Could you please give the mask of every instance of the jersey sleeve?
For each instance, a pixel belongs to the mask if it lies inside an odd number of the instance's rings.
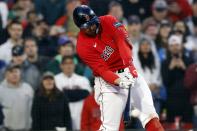
[[[83,49],[79,49],[77,50],[78,54],[83,61],[92,69],[94,73],[98,74],[100,76],[106,81],[112,84],[114,84],[114,81],[118,78],[120,77],[117,75],[109,69],[107,65],[104,63],[102,59],[99,55],[96,50],[92,49],[88,49],[84,50]]]
[[[110,30],[109,30],[111,35],[115,41],[116,45],[117,44],[119,51],[121,57],[124,65],[128,66],[131,65],[132,61],[131,51],[132,49],[131,42],[129,42],[129,37],[127,32],[123,24],[119,22],[118,21],[115,17],[108,15],[106,21],[107,19],[107,24],[109,24],[109,26]]]

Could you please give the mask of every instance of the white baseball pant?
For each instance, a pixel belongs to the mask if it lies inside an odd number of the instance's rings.
[[[119,129],[121,118],[127,102],[128,94],[128,89],[124,89],[117,86],[112,86],[114,85],[109,84],[100,77],[95,77],[95,88],[94,86],[95,94],[95,98],[96,102],[100,105],[101,114],[101,118],[102,124],[99,130],[104,131],[118,131]],[[158,116],[156,112],[154,107],[151,93],[149,88],[146,82],[143,77],[139,74],[138,73],[138,77],[134,86],[130,88],[130,98],[131,106],[139,110],[140,112],[139,118],[143,126],[144,127],[152,118],[157,117],[158,119]],[[122,77],[124,76],[124,72],[120,73],[115,73],[120,76],[118,77]]]

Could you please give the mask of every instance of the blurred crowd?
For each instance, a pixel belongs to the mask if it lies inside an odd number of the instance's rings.
[[[183,128],[184,124],[190,126],[197,127],[197,0],[0,0],[0,100],[0,130],[15,131],[44,130],[50,130],[66,128],[70,130],[95,131],[100,125],[100,112],[99,107],[94,100],[93,86],[94,78],[90,69],[81,60],[78,56],[75,49],[77,37],[79,30],[73,22],[72,15],[74,8],[82,4],[86,4],[90,6],[98,16],[109,14],[115,16],[119,21],[123,23],[128,31],[133,48],[133,61],[138,71],[146,80],[152,93],[154,104],[157,112],[163,124],[172,123],[171,128],[178,129]],[[125,126],[123,121],[121,121],[120,131],[124,128],[141,128],[137,119],[139,112],[131,107],[132,111],[130,113],[131,119]]]

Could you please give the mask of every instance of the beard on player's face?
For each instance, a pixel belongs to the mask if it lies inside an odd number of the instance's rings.
[[[97,34],[97,27],[94,23],[94,25],[91,25],[91,26],[87,28],[81,29],[87,36],[91,37],[95,37]]]

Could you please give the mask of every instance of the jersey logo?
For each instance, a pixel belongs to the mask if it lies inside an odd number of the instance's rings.
[[[95,49],[97,47],[97,43],[95,42],[93,46]]]
[[[101,58],[105,59],[103,60],[106,61],[110,58],[111,55],[114,51],[114,49],[109,46],[106,46],[105,49],[104,48],[102,55],[101,53]]]
[[[117,28],[123,25],[121,24],[123,23],[118,22],[116,22],[112,25],[115,25],[113,26]]]

